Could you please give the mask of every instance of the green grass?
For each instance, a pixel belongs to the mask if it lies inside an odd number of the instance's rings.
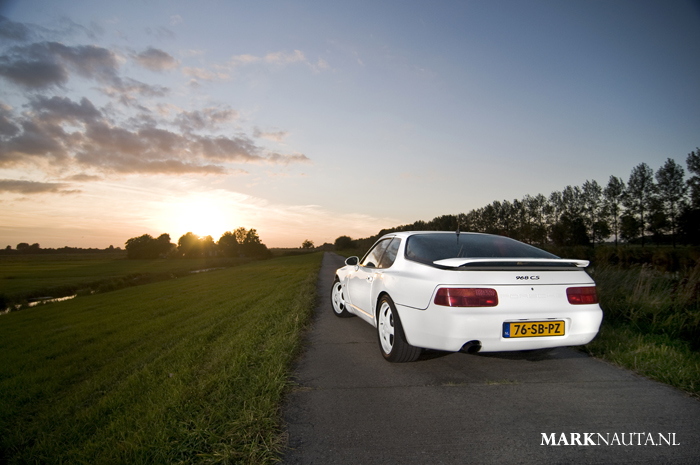
[[[274,461],[281,447],[278,407],[287,382],[289,367],[298,349],[300,329],[304,326],[313,307],[321,253],[256,262],[233,268],[101,294],[0,315],[0,463],[269,463]]]
[[[693,268],[673,273],[659,271],[650,266],[638,266],[629,269],[611,266],[598,266],[592,274],[596,282],[602,307],[609,322],[619,324],[630,324],[641,333],[663,335],[684,340],[690,342],[695,350],[700,348],[700,264]]]
[[[700,353],[691,349],[690,344],[685,341],[658,334],[643,334],[637,329],[628,325],[616,325],[604,323],[598,336],[590,343],[582,348],[585,352],[636,372],[647,377],[669,384],[696,396],[700,396]]]
[[[131,281],[163,280],[175,275],[182,275],[194,270],[213,267],[230,266],[246,262],[251,260],[223,258],[131,260],[117,254],[113,257],[106,257],[102,254],[83,254],[65,255],[42,255],[0,256],[0,292],[6,305],[18,303],[31,298],[44,296],[61,297],[74,294],[82,289],[88,288],[92,291],[109,290],[126,286]]]

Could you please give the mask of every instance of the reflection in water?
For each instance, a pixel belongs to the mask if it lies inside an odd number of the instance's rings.
[[[33,299],[33,301],[28,303],[28,306],[31,307],[46,303],[57,302],[68,300],[75,298],[77,294],[75,295],[67,296],[58,298],[46,297],[39,298]]]

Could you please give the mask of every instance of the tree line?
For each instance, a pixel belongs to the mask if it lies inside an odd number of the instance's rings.
[[[521,199],[496,201],[484,207],[455,215],[443,215],[428,221],[420,221],[380,231],[377,236],[354,241],[346,235],[336,238],[335,248],[369,247],[377,237],[391,232],[419,230],[458,230],[503,235],[531,244],[565,246],[594,246],[604,241],[635,243],[643,246],[651,241],[657,243],[700,245],[700,147],[686,156],[686,166],[691,175],[686,181],[684,168],[670,157],[655,173],[646,163],[641,163],[633,168],[627,181],[612,175],[604,186],[593,180],[586,180],[582,186],[568,186],[547,196],[540,194],[535,196],[527,195]]]
[[[219,256],[232,257],[267,258],[271,255],[266,245],[262,243],[256,230],[241,227],[231,231],[227,231],[215,243],[211,235],[199,236],[189,232],[183,235],[178,239],[177,244],[172,243],[169,234],[165,233],[155,238],[148,234],[128,239],[125,246],[128,259],[150,259],[162,257],[172,257],[193,258]]]
[[[121,248],[110,245],[109,247],[104,249],[94,248],[63,247],[59,248],[41,248],[39,243],[30,244],[25,242],[20,242],[14,250],[10,245],[7,245],[5,249],[0,249],[0,255],[36,255],[41,254],[45,255],[54,254],[78,254],[83,253],[85,254],[122,252]]]

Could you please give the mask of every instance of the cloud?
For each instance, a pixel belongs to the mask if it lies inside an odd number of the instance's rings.
[[[231,79],[231,74],[235,69],[253,65],[267,65],[275,67],[283,67],[290,64],[299,63],[305,64],[315,73],[319,73],[323,71],[331,69],[329,64],[324,59],[319,59],[317,63],[312,63],[308,60],[303,52],[299,50],[295,50],[291,53],[285,52],[270,52],[263,56],[259,56],[248,54],[234,55],[225,64],[215,65],[210,69],[199,67],[182,67],[182,73],[186,76],[194,78],[189,84],[196,87],[200,84],[195,80],[210,81],[219,81]],[[190,55],[194,53],[200,54],[203,52],[186,51],[182,54]]]
[[[21,41],[27,41],[31,36],[31,32],[28,27],[23,24],[14,22],[4,16],[0,15],[0,38],[8,40]]]
[[[278,52],[271,52],[262,57],[258,57],[250,54],[236,55],[231,57],[229,64],[233,66],[239,66],[257,63],[280,64],[278,65],[300,62],[307,62],[304,53],[298,50],[294,50],[292,53]]]
[[[279,52],[269,53],[265,56],[264,61],[268,63],[277,64],[283,64],[299,62],[305,62],[307,61],[302,51],[296,50],[295,49],[293,53],[289,54],[283,52]]]
[[[89,182],[100,181],[104,179],[102,176],[93,175],[89,175],[85,173],[77,173],[79,174],[72,175],[63,179],[67,181],[82,182]]]
[[[270,140],[276,142],[282,142],[289,134],[289,132],[285,131],[268,132],[264,132],[255,127],[253,134],[255,138],[260,138]]]
[[[73,194],[80,193],[80,190],[65,190],[70,184],[62,183],[50,183],[30,181],[5,179],[0,179],[0,192],[16,193],[25,195],[49,193],[68,194]]]
[[[182,73],[186,76],[192,77],[198,79],[207,81],[224,80],[230,79],[230,75],[228,73],[219,71],[214,72],[202,68],[186,67],[182,67]]]
[[[261,164],[284,165],[311,162],[305,155],[296,152],[290,155],[266,151],[244,135],[220,135],[195,133],[195,131],[214,131],[219,125],[238,118],[238,112],[227,108],[206,108],[200,111],[181,111],[171,120],[158,121],[148,114],[128,119],[125,124],[117,124],[109,119],[85,97],[78,103],[66,97],[51,97],[37,96],[29,100],[28,111],[16,117],[8,106],[0,106],[0,130],[4,134],[0,139],[0,168],[24,165],[41,165],[46,163],[61,169],[81,169],[100,173],[141,174],[226,174],[234,172],[226,165],[235,164]],[[168,129],[164,126],[177,127],[179,131]]]
[[[291,155],[286,155],[272,152],[267,156],[269,163],[285,165],[299,163],[310,164],[311,160],[303,154],[299,153],[295,153]]]
[[[130,78],[117,78],[111,83],[105,86],[101,89],[103,93],[115,99],[124,106],[134,106],[147,111],[140,103],[139,97],[156,98],[164,97],[169,94],[170,89],[162,86],[146,84]]]
[[[319,59],[315,65],[308,63],[311,68],[315,73],[319,73],[326,70],[330,70],[331,68],[329,64],[324,60],[320,58]]]
[[[11,137],[19,133],[20,129],[19,126],[12,121],[12,108],[8,105],[4,104],[0,102],[0,136],[7,136]]]
[[[175,121],[183,132],[192,132],[196,130],[207,130],[212,131],[218,129],[220,124],[235,120],[239,118],[239,114],[236,110],[228,109],[207,108],[201,111],[183,111],[176,117]]]
[[[152,71],[163,71],[176,68],[179,64],[179,62],[166,52],[155,48],[150,47],[144,51],[132,57],[143,67]]]
[[[175,33],[167,28],[160,26],[154,30],[149,27],[146,28],[145,31],[148,35],[154,35],[157,39],[162,40],[170,40],[176,37]]]
[[[49,98],[42,96],[37,96],[30,99],[29,105],[31,109],[38,113],[41,120],[45,121],[62,122],[88,122],[93,121],[102,117],[101,113],[87,98],[83,97],[79,104],[74,102],[66,97],[60,97],[56,96]]]
[[[139,97],[162,97],[170,93],[167,87],[146,84],[130,78],[122,78],[119,74],[119,59],[113,51],[97,46],[68,46],[55,42],[43,42],[22,46],[12,47],[0,57],[0,76],[22,87],[32,90],[44,90],[54,87],[62,87],[68,82],[71,72],[104,85],[101,90],[107,95],[116,99],[124,105],[133,105]],[[148,49],[141,63],[147,62],[151,66],[156,66],[157,61],[162,66],[168,66],[168,58],[154,49]]]
[[[55,86],[62,86],[67,82],[70,70],[81,76],[101,82],[113,82],[118,79],[117,74],[119,66],[116,55],[108,49],[96,46],[68,46],[55,42],[42,42],[28,45],[11,47],[6,54],[0,56],[0,75],[14,83],[26,88],[35,89],[43,89]]]
[[[181,50],[179,53],[180,56],[185,57],[192,57],[201,56],[207,53],[203,50],[193,49],[187,49],[185,50]]]
[[[170,18],[170,24],[171,26],[175,26],[179,24],[183,23],[183,18],[179,15],[172,15]]]
[[[25,120],[20,123],[21,128],[21,132],[12,137],[5,140],[0,140],[0,167],[9,166],[31,160],[42,159],[52,161],[65,159],[67,155],[64,143],[66,135],[60,127],[48,126],[37,121]],[[56,129],[56,131],[46,130],[48,129]]]

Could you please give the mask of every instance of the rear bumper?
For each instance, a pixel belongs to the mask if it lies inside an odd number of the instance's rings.
[[[458,308],[439,306],[432,304],[426,309],[420,310],[397,304],[397,309],[408,343],[417,347],[455,352],[460,350],[465,343],[472,341],[480,341],[482,352],[516,351],[587,344],[597,335],[602,319],[602,310],[598,304],[590,305],[570,305],[544,310],[530,310],[509,311],[497,308]],[[503,338],[503,323],[518,321],[546,321],[548,320],[561,320],[565,322],[565,335],[557,336],[517,338]]]

